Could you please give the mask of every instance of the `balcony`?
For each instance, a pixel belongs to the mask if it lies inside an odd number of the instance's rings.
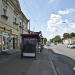
[[[1,18],[3,18],[7,20],[8,18],[9,17],[5,15],[1,15]]]
[[[18,25],[18,23],[14,22],[13,23],[14,25]]]

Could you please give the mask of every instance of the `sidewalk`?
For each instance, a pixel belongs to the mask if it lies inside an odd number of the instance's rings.
[[[54,67],[52,63],[52,61],[49,56],[50,53],[49,52],[47,49],[44,49],[41,53],[37,53],[36,59],[31,58],[27,59],[29,58],[25,58],[21,59],[20,56],[19,52],[11,55],[10,56],[8,55],[4,56],[3,54],[4,57],[2,58],[1,56],[2,59],[0,63],[2,63],[0,64],[4,63],[1,68],[1,65],[0,67],[1,71],[0,72],[1,75],[57,75],[55,71]]]
[[[9,50],[5,50],[1,52],[0,53],[1,54],[7,54],[8,55],[13,54],[17,52],[20,52],[20,49],[7,49]]]
[[[50,61],[48,50],[43,50],[43,52],[39,54],[38,54],[36,59],[32,64],[29,70],[28,69],[28,74],[26,75],[57,75],[55,71],[54,67],[51,60]]]
[[[9,60],[10,55],[12,58],[14,53],[16,56],[16,53],[20,53],[20,49],[10,49],[8,50],[7,50],[0,52],[0,63],[4,61]]]

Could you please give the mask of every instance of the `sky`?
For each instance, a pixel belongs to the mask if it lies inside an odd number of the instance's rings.
[[[48,40],[53,38],[54,36],[59,35],[62,37],[63,33],[67,33],[68,31],[68,33],[75,32],[75,0],[19,0],[21,8],[21,9],[28,19],[30,19],[30,29],[33,31],[42,31],[43,37],[46,37]]]

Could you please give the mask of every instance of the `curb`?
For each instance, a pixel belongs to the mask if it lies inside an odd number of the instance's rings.
[[[58,72],[57,71],[51,58],[49,59],[51,59],[50,62],[52,66],[53,72],[54,70],[55,75],[58,75]]]

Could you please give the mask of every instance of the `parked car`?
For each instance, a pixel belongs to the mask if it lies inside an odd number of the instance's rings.
[[[75,44],[68,44],[67,47],[70,48],[75,48]]]

